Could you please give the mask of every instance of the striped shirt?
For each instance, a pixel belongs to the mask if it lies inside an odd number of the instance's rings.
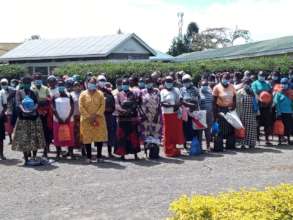
[[[201,96],[200,108],[203,110],[212,111],[213,109],[213,98],[212,91],[211,89],[205,90],[204,91],[201,87],[200,90],[200,98]]]

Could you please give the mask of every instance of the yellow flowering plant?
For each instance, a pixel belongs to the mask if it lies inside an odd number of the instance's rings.
[[[169,220],[293,220],[293,185],[287,184],[282,184],[275,187],[268,187],[263,191],[258,191],[255,189],[243,189],[238,192],[233,192],[221,193],[217,195],[195,195],[191,197],[184,195],[170,204],[170,211],[173,213]]]

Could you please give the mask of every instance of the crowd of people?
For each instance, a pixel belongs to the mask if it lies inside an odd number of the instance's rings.
[[[175,157],[181,155],[182,146],[188,150],[191,141],[196,137],[201,147],[204,143],[207,151],[224,151],[224,149],[235,149],[237,144],[243,148],[254,148],[262,136],[260,127],[264,127],[265,145],[272,145],[271,141],[274,134],[273,129],[275,121],[281,121],[284,127],[284,134],[278,134],[279,145],[286,142],[292,146],[291,138],[293,131],[293,74],[291,70],[287,76],[276,72],[266,73],[261,71],[255,75],[248,71],[231,73],[227,72],[203,74],[199,82],[195,82],[191,75],[181,72],[164,74],[156,72],[144,77],[139,78],[134,75],[117,78],[114,86],[107,79],[107,74],[97,74],[87,73],[84,80],[78,75],[58,77],[50,74],[45,81],[41,74],[35,74],[18,79],[1,79],[0,104],[0,160],[5,160],[3,143],[7,135],[13,150],[22,152],[26,164],[37,157],[38,151],[43,148],[43,158],[48,158],[48,154],[52,149],[53,144],[56,149],[56,158],[63,157],[75,158],[77,148],[88,164],[92,162],[92,143],[97,149],[97,162],[103,158],[102,151],[103,146],[107,146],[109,157],[119,156],[125,161],[125,155],[133,154],[135,159],[139,159],[138,154],[146,144],[146,139],[150,137],[159,140],[167,157]],[[235,128],[222,115],[232,111],[236,111],[245,129],[245,134],[240,138]],[[195,112],[205,111],[204,117],[205,127],[198,127],[194,118]],[[213,132],[213,127],[216,122],[219,128],[217,132]]]

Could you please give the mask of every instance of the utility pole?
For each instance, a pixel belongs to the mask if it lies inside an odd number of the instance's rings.
[[[178,27],[179,31],[178,34],[178,38],[181,40],[183,40],[183,36],[182,32],[183,26],[183,21],[184,13],[182,12],[178,12],[177,14],[178,20],[179,18],[178,23]]]

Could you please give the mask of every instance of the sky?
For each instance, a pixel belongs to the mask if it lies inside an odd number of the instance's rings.
[[[293,28],[291,15],[293,8],[293,0],[105,0],[0,0],[0,42],[21,42],[36,34],[41,36],[41,38],[63,38],[115,34],[119,28],[125,33],[135,33],[154,49],[166,52],[170,45],[172,40],[178,33],[178,23],[177,12],[184,12],[184,24],[183,31],[185,31],[188,24],[193,21],[197,23],[201,30],[214,27],[225,27],[235,29],[236,27],[249,30],[253,41],[265,40],[284,36],[293,35]]]

